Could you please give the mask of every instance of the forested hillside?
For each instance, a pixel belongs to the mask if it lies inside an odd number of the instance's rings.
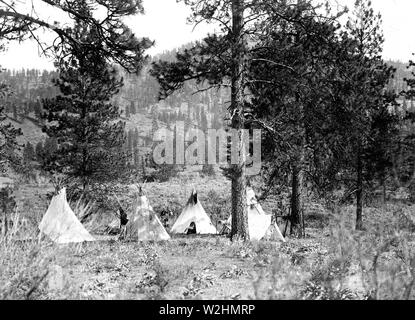
[[[141,168],[143,159],[151,153],[152,135],[157,128],[165,127],[173,129],[176,121],[183,121],[186,127],[193,127],[205,130],[209,128],[222,128],[224,119],[226,115],[226,90],[205,90],[199,87],[193,82],[186,84],[182,90],[162,101],[158,99],[159,88],[158,81],[148,74],[150,66],[146,66],[139,76],[127,73],[118,67],[119,77],[124,79],[124,85],[114,99],[114,103],[119,107],[121,119],[126,125],[126,142],[124,148],[131,153],[131,165]],[[44,70],[6,70],[0,74],[0,82],[9,85],[11,89],[10,93],[2,98],[9,121],[14,126],[21,129],[23,134],[17,139],[22,146],[21,152],[30,158],[36,159],[36,155],[40,154],[55,144],[41,131],[42,121],[40,116],[43,111],[42,105],[44,100],[56,96],[60,89],[53,84],[58,74]],[[174,60],[177,49],[154,57],[153,61],[160,59]]]
[[[131,163],[140,167],[143,156],[151,152],[152,136],[156,128],[165,127],[173,129],[176,121],[183,121],[187,127],[190,126],[202,129],[223,127],[228,105],[226,88],[218,91],[214,89],[206,90],[192,82],[187,82],[180,91],[174,93],[165,100],[159,101],[159,84],[149,73],[149,65],[142,72],[139,76],[127,73],[120,68],[118,70],[119,74],[124,80],[124,85],[114,101],[120,110],[121,118],[126,124],[126,141],[125,148],[131,151],[132,155]],[[22,153],[26,148],[26,154],[31,154],[33,149],[35,154],[47,149],[53,144],[41,130],[42,121],[40,117],[43,100],[55,96],[60,90],[52,83],[58,74],[44,70],[6,70],[0,74],[0,82],[9,85],[11,89],[10,94],[2,98],[9,120],[16,128],[20,128],[24,134],[17,139],[22,146]],[[386,61],[396,69],[395,77],[390,81],[389,89],[399,94],[407,88],[404,79],[410,77],[410,71],[405,63],[396,61]],[[162,60],[174,61],[177,51],[189,46],[190,44],[179,49],[166,52],[152,58],[152,61]],[[402,97],[397,101],[405,108],[415,108],[413,101],[409,101]]]

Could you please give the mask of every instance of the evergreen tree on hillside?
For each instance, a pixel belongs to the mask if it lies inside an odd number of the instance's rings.
[[[44,150],[43,149],[43,144],[44,143],[40,142],[36,145],[35,149],[36,159],[39,163],[41,163]]]
[[[53,155],[54,153],[58,151],[58,146],[56,138],[52,138],[46,138],[43,150],[46,157],[50,156],[48,155]]]
[[[12,168],[17,169],[20,165],[20,157],[18,153],[20,146],[17,141],[17,137],[23,134],[20,129],[16,129],[12,124],[6,122],[6,117],[4,112],[4,108],[0,105],[0,173],[4,173],[8,168]]]
[[[35,116],[36,119],[40,119],[42,111],[42,109],[41,102],[37,100],[36,100],[33,105],[33,109]]]
[[[411,76],[404,79],[407,85],[407,90],[401,93],[410,101],[410,105],[403,116],[403,120],[400,127],[401,131],[401,136],[399,140],[396,144],[394,156],[395,161],[394,166],[394,173],[395,183],[400,187],[404,187],[408,188],[410,192],[411,200],[415,202],[415,109],[414,105],[415,93],[415,62],[411,60],[408,66],[408,70],[410,70]]]
[[[62,93],[53,99],[49,99],[44,102],[44,119],[48,121],[42,129],[48,136],[56,139],[58,144],[58,151],[53,154],[53,166],[45,168],[51,171],[62,173],[85,193],[93,185],[97,188],[106,188],[109,182],[113,182],[122,178],[126,172],[126,155],[123,150],[125,124],[117,119],[120,115],[118,106],[112,104],[111,100],[119,91],[123,83],[122,79],[119,79],[115,69],[110,67],[103,56],[94,48],[75,45],[67,50],[69,59],[60,62],[59,77],[56,83]],[[74,29],[73,36],[81,42],[88,42],[95,43],[97,30],[80,23]]]
[[[35,150],[33,146],[29,141],[25,146],[23,154],[23,159],[24,163],[29,164],[33,161],[35,161],[36,157]]]
[[[283,186],[290,197],[290,234],[297,236],[304,236],[303,222],[306,197],[310,192],[310,183],[316,185],[314,169],[324,154],[330,154],[327,148],[335,138],[330,130],[326,129],[332,111],[332,86],[337,80],[336,75],[344,43],[338,40],[339,26],[335,18],[327,14],[327,17],[317,16],[311,3],[304,2],[300,5],[291,7],[282,5],[276,9],[283,13],[287,19],[282,20],[277,16],[267,21],[261,28],[270,31],[264,34],[253,57],[254,62],[248,76],[253,97],[250,106],[252,124],[263,130],[262,154],[264,174],[268,190],[276,185]]]
[[[0,104],[0,174],[5,173],[9,168],[17,169],[20,165],[21,160],[18,152],[20,148],[19,144],[17,142],[17,137],[23,134],[22,133],[21,130],[14,128],[14,126],[7,122],[7,117],[4,106]],[[10,94],[8,86],[0,82],[0,98],[3,99]]]
[[[394,73],[394,68],[387,65],[381,57],[384,39],[381,27],[381,17],[375,13],[369,0],[359,0],[355,2],[354,14],[347,24],[347,32],[352,41],[349,46],[350,58],[349,63],[341,70],[345,77],[341,92],[348,93],[343,105],[345,112],[342,116],[338,112],[337,124],[343,128],[342,142],[344,147],[341,153],[345,166],[349,168],[350,177],[352,182],[351,188],[356,199],[356,229],[363,230],[363,212],[365,189],[372,178],[371,169],[377,166],[380,170],[389,164],[385,157],[377,157],[382,154],[386,156],[389,142],[394,132],[394,119],[388,111],[388,106],[394,103],[395,98],[393,94],[388,94],[385,90]],[[348,120],[347,126],[344,120],[345,115]]]

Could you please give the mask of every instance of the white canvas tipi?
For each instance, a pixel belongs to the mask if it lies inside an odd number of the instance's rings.
[[[50,205],[39,226],[40,231],[47,236],[53,241],[60,244],[73,243],[79,243],[89,241],[96,241],[84,227],[71,209],[67,201],[65,187],[59,193],[52,198]]]
[[[186,206],[183,210],[181,214],[171,229],[171,233],[178,234],[182,234],[186,232],[193,222],[196,229],[196,234],[217,234],[217,231],[215,227],[212,223],[209,217],[203,208],[198,198],[196,190],[193,191],[188,201]]]
[[[277,224],[272,222],[272,216],[265,213],[261,206],[257,201],[255,193],[253,189],[249,187],[247,190],[248,220],[249,233],[251,241],[258,241],[265,238],[271,240],[275,240],[285,242],[285,240]],[[230,228],[232,220],[232,217],[230,217],[226,223],[226,227]]]
[[[136,202],[134,206],[134,211],[132,217],[128,217],[129,219],[126,228],[126,239],[130,240],[141,241],[158,241],[169,240],[170,238],[169,234],[166,231],[153,209],[149,203],[148,199],[145,195],[140,188],[140,191],[137,198]]]

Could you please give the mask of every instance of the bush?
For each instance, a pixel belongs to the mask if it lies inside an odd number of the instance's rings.
[[[214,190],[210,190],[207,195],[207,199],[210,199],[204,203],[204,209],[210,213],[212,222],[215,226],[219,221],[228,219],[230,215],[231,211],[231,202],[230,195],[225,195]]]
[[[0,207],[2,215],[0,218],[1,224],[0,229],[1,227],[1,234],[7,235],[9,227],[12,213],[14,212],[16,207],[16,203],[15,199],[13,195],[13,189],[9,187],[5,187],[7,188],[1,188],[0,191]]]
[[[175,177],[177,177],[177,175],[179,171],[178,167],[176,165],[172,165],[164,164],[165,165],[156,166],[158,167],[154,170],[150,171],[145,174],[147,175],[143,177],[143,180],[149,182],[161,182],[159,183],[167,182],[171,179]]]
[[[167,200],[163,202],[157,202],[153,207],[154,210],[160,217],[164,227],[168,230],[172,227],[174,223],[181,213],[183,208],[181,204],[175,201],[171,201]]]
[[[206,176],[212,177],[216,175],[214,167],[212,164],[204,164],[202,169],[202,173],[205,177]]]

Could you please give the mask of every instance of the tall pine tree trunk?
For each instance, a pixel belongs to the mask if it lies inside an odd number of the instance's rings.
[[[304,180],[303,161],[304,159],[302,155],[297,163],[293,167],[292,173],[291,190],[291,212],[290,221],[291,223],[290,234],[300,238],[303,237],[303,218]]]
[[[291,226],[290,233],[293,234],[300,223],[299,208],[301,204],[300,205],[299,186],[299,172],[297,164],[293,169],[292,171],[291,192],[291,214],[290,218]]]
[[[363,166],[362,159],[361,148],[358,149],[357,162],[357,179],[356,184],[357,182],[356,189],[356,230],[363,230]]]
[[[304,124],[304,108],[303,103],[299,102],[298,114],[299,118],[297,120],[299,124],[299,130],[298,134],[300,138],[297,153],[293,162],[291,188],[291,209],[290,224],[291,222],[290,234],[299,238],[303,237],[303,224],[304,220],[303,215],[304,171],[304,166],[306,155],[305,156],[306,146],[306,132]],[[300,101],[299,96],[296,101]]]
[[[231,240],[240,239],[246,241],[250,241],[249,233],[246,194],[246,156],[245,141],[242,129],[244,129],[244,114],[243,110],[244,94],[244,78],[243,80],[245,47],[243,36],[244,0],[232,0],[232,28],[233,36],[232,57],[233,61],[232,74],[232,78],[231,101],[232,129],[238,130],[238,144],[237,148],[239,152],[238,163],[232,163],[232,225]]]

